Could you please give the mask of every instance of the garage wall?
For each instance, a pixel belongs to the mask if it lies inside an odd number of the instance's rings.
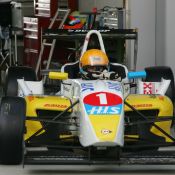
[[[156,5],[157,3],[156,16],[157,20],[156,25],[156,65],[164,65],[165,63],[166,54],[165,51],[166,43],[165,45],[166,37],[165,39],[166,25],[165,27],[166,23],[166,1],[164,0],[157,0],[157,1]]]
[[[139,33],[138,40],[138,55],[137,70],[140,70],[144,68],[144,67],[151,66],[155,65],[155,42],[156,18],[156,0],[128,0],[129,12],[128,11],[129,14],[130,28],[138,28],[138,35]],[[132,63],[132,58],[129,58],[129,62],[131,69],[133,68]],[[133,54],[134,53],[130,54],[133,55]]]
[[[81,12],[85,12],[92,11],[93,6],[94,7],[97,7],[97,9],[101,9],[105,6],[119,7],[123,7],[123,0],[79,0],[79,9]]]
[[[156,33],[157,31],[156,44],[157,44],[156,49],[156,61],[157,65],[163,65],[170,66],[175,74],[175,32],[175,28],[174,17],[175,13],[174,9],[175,5],[175,1],[173,0],[167,0],[169,1],[161,0],[157,0],[158,6],[157,13],[157,17],[158,19]]]

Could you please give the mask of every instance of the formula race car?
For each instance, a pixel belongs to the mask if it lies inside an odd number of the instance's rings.
[[[169,67],[149,67],[142,71],[129,72],[126,66],[116,63],[109,63],[110,71],[116,72],[120,78],[120,81],[108,78],[91,80],[83,79],[78,76],[80,67],[79,60],[77,62],[66,64],[61,68],[61,72],[54,72],[46,71],[50,79],[61,81],[61,87],[59,92],[49,95],[44,92],[44,88],[43,81],[38,81],[35,73],[32,68],[24,67],[10,67],[7,72],[5,90],[5,95],[2,99],[0,107],[0,162],[4,164],[106,164],[168,164],[175,163],[175,152],[160,151],[160,147],[169,146],[173,146],[175,140],[172,134],[173,126],[174,122],[173,111],[174,96],[175,94],[173,73]],[[103,42],[100,32],[92,29],[86,36],[82,51],[81,56],[87,51],[88,40],[92,34],[96,34],[99,40],[101,50],[105,53]]]

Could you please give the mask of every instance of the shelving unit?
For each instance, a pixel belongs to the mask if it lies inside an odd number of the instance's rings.
[[[35,0],[34,2],[35,16],[42,17],[49,17],[47,18],[53,17],[56,12],[56,11],[58,7],[58,0]]]
[[[35,16],[42,17],[46,17],[50,18],[54,16],[58,8],[69,8],[73,11],[78,9],[78,0],[34,0]]]
[[[24,41],[24,61],[23,61],[25,65],[35,68],[39,55],[41,47],[41,34],[43,30],[48,28],[51,21],[57,11],[58,8],[68,8],[72,10],[70,11],[74,11],[78,9],[78,0],[34,0],[34,17],[24,17],[23,20]],[[54,28],[58,28],[60,22],[58,20],[53,27]],[[47,52],[44,55],[46,58],[43,59],[47,59]]]
[[[38,18],[34,17],[25,17],[23,18],[24,26],[24,55],[25,57],[24,64],[28,66],[35,65],[36,65],[36,63],[38,55],[38,51],[40,46],[38,41],[39,37],[38,32]]]

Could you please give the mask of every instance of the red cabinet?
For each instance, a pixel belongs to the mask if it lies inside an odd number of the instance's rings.
[[[38,33],[38,18],[33,17],[25,17],[23,18],[24,28],[24,59],[24,63],[26,66],[30,66],[35,65],[37,60],[39,48],[40,47],[39,45],[38,38],[39,40]]]
[[[35,16],[49,17],[53,17],[55,14],[58,8],[69,8],[73,11],[74,11],[78,9],[78,0],[34,0]]]
[[[48,27],[50,22],[49,19],[44,18],[30,17],[24,17],[23,19],[24,29],[23,27],[24,33],[24,63],[26,66],[30,66],[34,68],[35,68],[39,54],[41,45],[41,32],[43,28],[47,28]]]
[[[34,2],[35,16],[49,17],[49,18],[54,16],[55,13],[58,7],[58,0],[35,0]]]
[[[41,38],[42,30],[48,28],[50,23],[58,8],[70,8],[72,12],[78,9],[78,0],[34,0],[34,4],[35,16],[33,17],[25,17],[23,18],[24,36],[24,64],[31,67],[36,68],[36,64],[39,56],[41,45]],[[54,27],[55,29],[59,26],[58,22]],[[44,55],[47,57],[47,54]]]

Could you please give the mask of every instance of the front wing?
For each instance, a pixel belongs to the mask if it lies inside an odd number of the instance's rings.
[[[140,112],[133,104],[133,102],[131,106],[129,102],[131,102],[133,97],[131,96],[129,100],[125,100],[126,110],[130,111],[131,110],[135,112],[139,115],[142,120],[136,122],[132,122],[132,125],[137,125],[151,123],[156,130],[155,134],[158,130],[158,136],[160,132],[164,136],[165,140],[164,142],[152,143],[150,139],[146,144],[145,140],[139,144],[135,144],[140,142],[130,142],[134,144],[127,144],[122,149],[118,147],[115,149],[111,156],[105,155],[103,151],[99,153],[94,150],[92,147],[85,148],[79,145],[78,138],[69,138],[65,140],[61,140],[61,139],[57,142],[47,143],[43,143],[43,141],[38,140],[38,142],[32,145],[32,139],[26,143],[26,148],[27,152],[24,156],[24,160],[23,164],[84,164],[119,164],[117,165],[124,164],[175,164],[175,151],[158,151],[157,148],[160,147],[171,146],[175,146],[175,139],[171,136],[169,132],[170,128],[169,127],[167,131],[160,127],[162,122],[169,122],[170,125],[173,119],[174,121],[174,117],[168,116],[161,117],[162,121],[158,121],[160,117],[153,119],[149,120],[145,115]],[[77,100],[76,102],[69,106],[65,111],[71,110],[78,102]],[[155,104],[151,104],[156,106],[156,100],[160,99],[159,95],[156,97],[146,97],[155,99]],[[171,102],[170,104],[165,96],[164,101],[171,106]],[[143,140],[138,137],[137,139],[133,139],[134,141],[138,141]],[[139,105],[144,108],[149,107],[146,105]],[[171,114],[171,110],[166,113]],[[37,138],[37,133],[33,135]],[[38,149],[39,148],[44,148],[44,150]],[[55,122],[59,122],[56,119]],[[136,104],[138,102],[135,100]],[[40,131],[43,129],[41,127]],[[132,140],[131,136],[130,139]]]

